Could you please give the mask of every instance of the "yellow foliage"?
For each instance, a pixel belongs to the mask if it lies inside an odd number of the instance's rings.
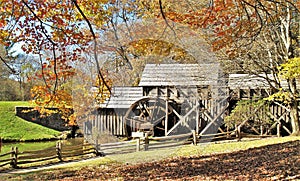
[[[279,75],[284,78],[287,79],[292,78],[296,78],[300,77],[300,57],[296,57],[296,58],[289,59],[287,63],[280,65],[279,70],[280,70]]]
[[[178,61],[182,60],[189,61],[194,61],[195,59],[184,49],[171,43],[164,41],[160,40],[148,39],[141,39],[141,40],[130,42],[128,46],[128,51],[138,56],[158,55],[165,56],[173,56],[173,59]]]
[[[64,90],[58,90],[54,93],[48,88],[45,86],[34,86],[31,90],[31,94],[33,98],[32,103],[37,106],[34,109],[40,112],[42,116],[46,116],[55,113],[59,112],[61,115],[63,119],[65,119],[68,124],[72,125],[76,124],[75,117],[72,112],[72,97],[70,93]],[[57,108],[58,110],[59,111],[54,110],[48,108]]]

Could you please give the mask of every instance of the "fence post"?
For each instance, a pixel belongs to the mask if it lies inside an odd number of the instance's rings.
[[[197,145],[197,140],[196,131],[194,130],[192,130],[193,140],[193,144],[196,145]]]
[[[17,168],[18,166],[17,167],[18,157],[18,147],[15,147],[15,155],[14,153],[15,157],[14,156],[15,163],[15,167],[13,168]]]
[[[241,126],[238,126],[237,129],[237,134],[238,140],[241,140]]]
[[[230,127],[226,126],[226,132],[227,130],[226,138],[229,139],[230,137],[229,128]]]
[[[145,133],[145,137],[144,146],[144,150],[147,151],[149,147],[149,138],[148,133],[149,132]]]
[[[57,156],[60,161],[64,161],[62,160],[61,151],[61,143],[59,140],[56,144],[56,148]]]
[[[16,153],[17,155],[16,151],[16,150],[18,150],[13,147],[11,147],[11,161],[10,165],[14,168],[17,168],[17,158]]]
[[[281,126],[281,122],[280,121],[277,125],[277,136],[280,137],[281,135],[280,130]]]
[[[95,142],[95,152],[96,156],[103,156],[103,155],[100,151],[100,144],[98,143],[98,139],[96,139]]]
[[[136,141],[136,147],[137,145],[136,150],[137,152],[140,151],[140,138],[137,138]]]

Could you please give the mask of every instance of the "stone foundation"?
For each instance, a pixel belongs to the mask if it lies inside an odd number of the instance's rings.
[[[15,107],[16,115],[17,116],[27,121],[41,125],[58,131],[64,131],[72,129],[68,126],[66,121],[62,119],[60,114],[58,113],[54,113],[48,116],[41,116],[41,114],[36,110],[35,110],[31,107]],[[52,110],[57,110],[57,108],[48,108]]]

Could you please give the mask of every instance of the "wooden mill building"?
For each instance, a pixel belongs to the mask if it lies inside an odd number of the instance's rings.
[[[253,97],[265,97],[271,93],[269,86],[263,78],[251,76],[244,74],[238,74],[224,75],[219,64],[214,63],[208,64],[146,64],[138,87],[113,87],[111,96],[105,103],[101,104],[95,113],[89,116],[89,120],[84,123],[83,130],[86,135],[91,135],[93,130],[102,133],[108,133],[117,136],[125,136],[130,137],[133,132],[140,131],[144,131],[148,132],[154,136],[167,136],[179,134],[185,134],[194,130],[200,136],[224,131],[221,126],[224,124],[224,118],[229,112],[233,104],[242,99],[249,99]],[[282,107],[278,106],[274,106],[270,112],[278,124],[282,121],[288,120],[288,115]],[[257,134],[260,131],[256,130]]]
[[[228,91],[226,85],[227,78],[223,75],[219,64],[146,64],[138,87],[113,87],[111,97],[98,108],[97,114],[90,116],[90,120],[84,124],[84,133],[90,134],[93,127],[100,132],[108,132],[117,136],[130,136],[132,131],[145,130],[151,131],[156,136],[165,136],[184,133],[191,130],[196,130],[198,133],[207,131],[210,129],[202,130],[209,121],[214,121],[210,128],[216,130],[222,123],[223,118],[221,112],[225,111],[227,104]]]

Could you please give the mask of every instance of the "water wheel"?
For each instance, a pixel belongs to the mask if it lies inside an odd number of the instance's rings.
[[[176,108],[176,104],[172,102],[164,100],[160,98],[145,97],[133,103],[127,111],[124,117],[126,136],[130,137],[132,132],[139,131],[148,132],[149,135],[158,136],[162,136],[166,134],[167,130],[173,126],[176,122],[176,118],[173,114],[173,110]]]

